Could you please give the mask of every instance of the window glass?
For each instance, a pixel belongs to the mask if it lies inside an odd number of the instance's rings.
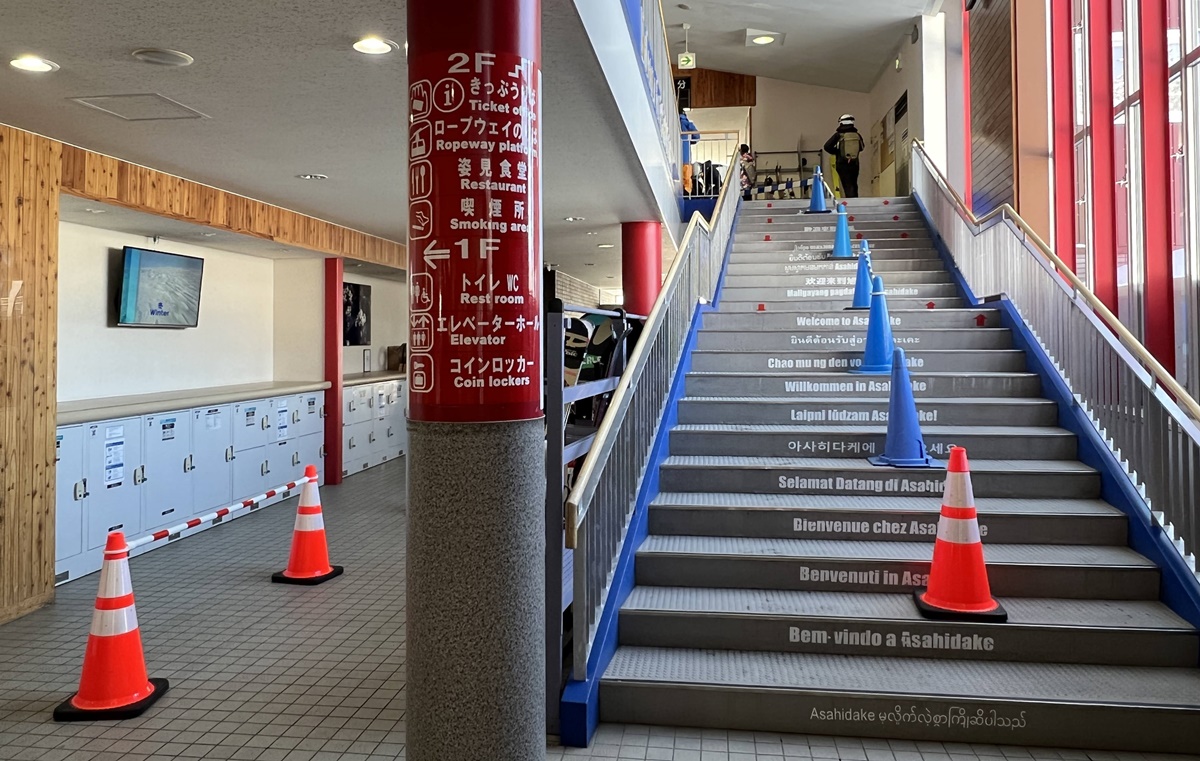
[[[1125,74],[1125,87],[1126,97],[1132,97],[1140,88],[1140,68],[1139,3],[1143,0],[1124,0],[1125,17],[1123,29]]]
[[[1075,247],[1076,273],[1089,288],[1093,288],[1091,258],[1092,253],[1091,222],[1091,192],[1090,139],[1086,135],[1075,142]]]
[[[1124,30],[1125,26],[1124,7],[1124,0],[1112,0],[1112,66],[1113,88],[1113,105],[1117,106],[1124,102],[1126,97],[1125,74],[1125,39]]]
[[[1088,67],[1086,13],[1084,0],[1073,0],[1072,11],[1072,22],[1074,105],[1076,132],[1090,124],[1089,71]]]
[[[1183,0],[1167,0],[1167,44],[1168,66],[1172,66],[1181,60],[1183,52],[1182,27],[1182,20]]]
[[[1129,174],[1127,144],[1127,123],[1126,112],[1121,111],[1114,120],[1114,168],[1116,183],[1115,191],[1116,257],[1116,276],[1118,295],[1118,316],[1127,327],[1131,327],[1129,318],[1132,313],[1132,304],[1130,290],[1129,221]]]
[[[1186,31],[1184,41],[1185,49],[1189,52],[1200,46],[1200,0],[1186,0],[1185,13],[1183,24]]]

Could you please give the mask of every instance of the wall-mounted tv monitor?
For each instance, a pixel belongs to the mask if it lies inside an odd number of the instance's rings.
[[[144,327],[197,327],[204,260],[199,258],[129,247],[124,247],[124,265],[118,313],[118,325]]]

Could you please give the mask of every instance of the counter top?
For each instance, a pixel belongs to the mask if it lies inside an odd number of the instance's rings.
[[[375,372],[365,373],[347,374],[343,376],[343,385],[346,387],[406,379],[406,373],[398,371],[377,371]]]
[[[79,400],[58,403],[57,424],[61,426],[124,418],[177,410],[232,403],[262,398],[268,398],[328,389],[332,385],[324,381],[276,381],[127,396]]]

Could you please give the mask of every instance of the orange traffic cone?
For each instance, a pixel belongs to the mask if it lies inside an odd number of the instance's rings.
[[[141,714],[166,692],[169,686],[167,679],[149,679],[147,675],[128,566],[129,550],[122,532],[112,532],[108,537],[78,692],[55,708],[52,718],[61,722],[132,718]]]
[[[963,447],[952,447],[928,587],[915,590],[914,595],[919,612],[929,619],[998,622],[1007,622],[1007,613],[991,595],[984,558],[966,451]]]
[[[307,465],[305,475],[310,480],[302,487],[294,529],[293,539],[287,569],[272,575],[272,582],[308,585],[316,585],[343,574],[343,567],[330,565],[326,538],[317,483],[317,469],[315,465]]]

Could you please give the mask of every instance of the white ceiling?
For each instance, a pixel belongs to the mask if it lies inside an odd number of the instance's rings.
[[[683,23],[690,23],[690,47],[700,67],[868,93],[904,35],[920,15],[937,11],[942,0],[779,0],[733,3],[728,0],[688,0],[683,3],[664,0],[663,5],[673,55],[683,52]],[[746,45],[746,28],[775,32],[786,35],[782,44]]]
[[[288,0],[56,0],[52,2],[4,2],[0,27],[0,63],[28,52],[56,61],[62,70],[48,75],[30,75],[0,64],[0,121],[391,239],[406,239],[406,62],[402,51],[378,58],[353,52],[351,42],[369,33],[404,42],[406,13],[404,0],[342,0],[334,4]],[[611,287],[620,280],[620,221],[658,218],[656,205],[572,0],[543,0],[544,197],[545,260],[598,286]],[[207,115],[208,119],[128,122],[69,100],[76,97],[157,92]],[[188,69],[139,64],[129,53],[144,46],[182,50],[197,59]],[[330,177],[321,183],[295,179],[301,173],[323,173]],[[565,223],[566,216],[586,216],[586,223]],[[601,241],[617,244],[613,250],[596,249]]]

